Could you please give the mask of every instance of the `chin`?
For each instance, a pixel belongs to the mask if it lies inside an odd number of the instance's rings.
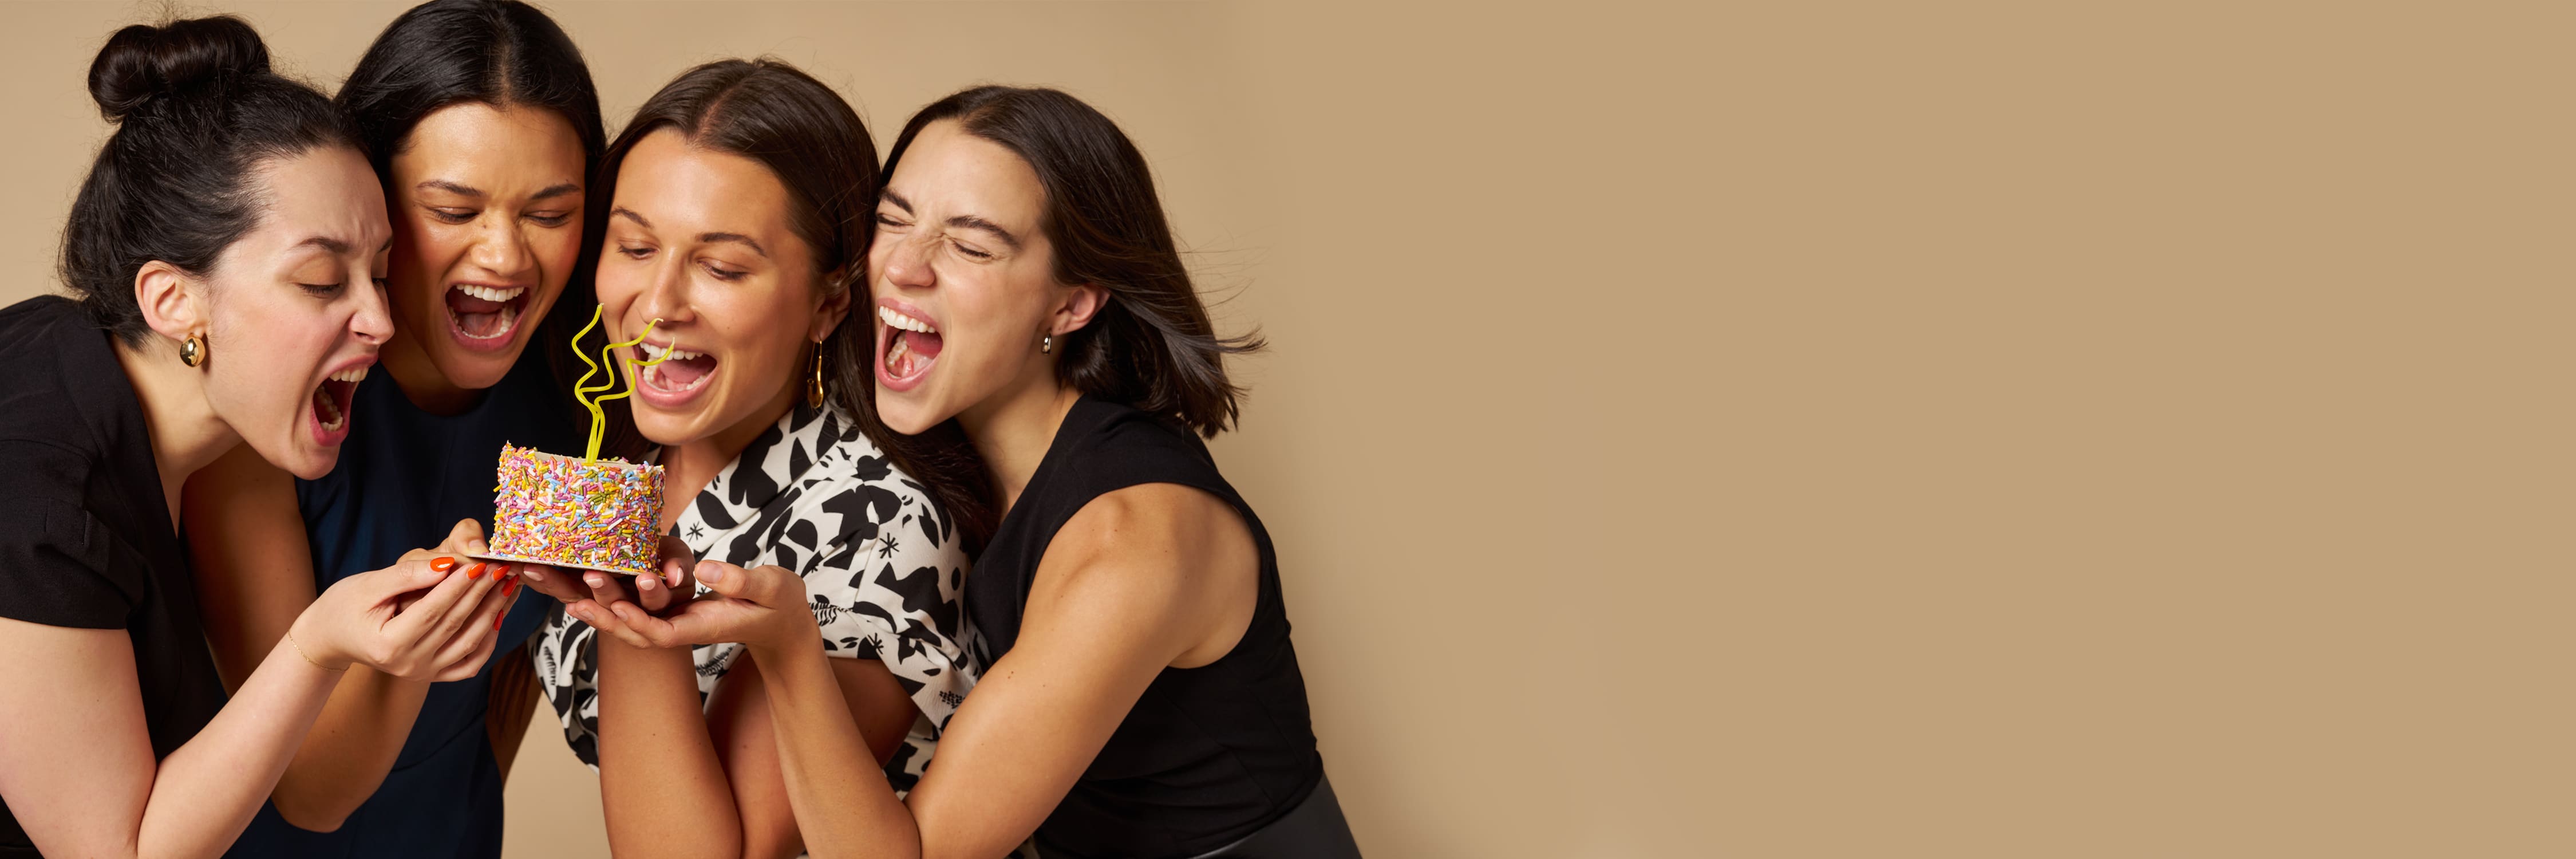
[[[918,435],[937,425],[939,421],[932,419],[933,412],[924,404],[914,401],[913,392],[898,393],[891,391],[881,383],[876,387],[876,407],[879,419],[887,428],[904,435]]]
[[[524,349],[523,344],[496,353],[474,353],[463,350],[446,350],[446,354],[432,356],[441,374],[458,387],[469,389],[482,389],[494,386],[509,373]]]

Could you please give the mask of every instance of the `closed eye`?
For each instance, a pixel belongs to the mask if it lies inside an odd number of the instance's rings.
[[[631,259],[638,260],[646,259],[652,254],[654,249],[649,246],[633,246],[621,245],[616,248],[618,253]]]
[[[320,284],[299,283],[295,285],[308,293],[317,297],[326,298],[334,297],[344,290],[345,282],[340,283]]]
[[[994,254],[977,249],[962,243],[952,242],[953,246],[961,253],[978,260],[988,260],[994,258]]]
[[[458,208],[442,207],[428,207],[427,210],[434,219],[450,224],[462,224],[473,220],[477,213],[475,210]]]
[[[544,212],[542,213],[530,213],[526,215],[529,220],[548,228],[560,227],[568,223],[570,218],[570,212]]]

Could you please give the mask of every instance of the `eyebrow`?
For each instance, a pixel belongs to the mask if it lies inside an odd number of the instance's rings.
[[[486,195],[482,190],[451,181],[433,179],[418,183],[415,187],[419,189],[432,190],[442,190],[462,196],[480,198]]]
[[[341,256],[349,254],[352,246],[347,242],[337,239],[321,236],[314,236],[305,239],[292,247],[299,248],[310,246],[322,248],[333,256]]]
[[[764,258],[770,257],[766,251],[754,240],[746,235],[736,233],[718,232],[701,233],[697,238],[702,242],[737,242],[745,245]]]
[[[420,189],[444,191],[466,197],[479,198],[486,196],[485,192],[479,189],[451,181],[434,179],[418,183],[415,187]],[[547,187],[531,195],[530,200],[543,200],[565,195],[578,193],[581,189],[578,184],[566,182]]]
[[[747,246],[764,258],[771,257],[756,240],[744,234],[725,232],[708,232],[697,235],[697,240],[701,242],[736,242]],[[650,221],[632,210],[621,206],[611,208],[611,217],[623,216],[648,229],[654,228]]]
[[[982,230],[994,236],[1014,251],[1022,249],[1022,242],[1014,233],[982,217],[971,215],[959,215],[948,219],[946,223],[951,226]],[[909,215],[914,208],[901,195],[889,190],[881,192],[881,199],[897,207]]]

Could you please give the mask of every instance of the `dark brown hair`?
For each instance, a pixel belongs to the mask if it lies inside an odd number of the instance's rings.
[[[254,227],[264,205],[250,175],[260,164],[322,147],[352,145],[352,138],[324,96],[300,83],[271,74],[269,53],[257,32],[241,19],[221,16],[124,27],[111,36],[88,69],[88,88],[105,119],[118,123],[79,189],[65,227],[59,272],[93,321],[131,346],[151,334],[135,297],[134,280],[141,266],[157,259],[196,275],[210,270],[223,250]]]
[[[965,133],[1010,149],[1032,168],[1046,193],[1041,228],[1052,246],[1058,282],[1095,285],[1107,291],[1110,298],[1083,329],[1058,338],[1057,379],[1067,387],[1173,420],[1210,438],[1237,420],[1243,390],[1226,377],[1224,356],[1262,349],[1257,333],[1234,338],[1218,338],[1178,251],[1142,154],[1110,119],[1075,97],[1054,89],[981,86],[958,92],[928,106],[911,118],[895,143],[885,168],[889,176],[920,131],[933,122],[956,119]]]
[[[716,61],[685,71],[646,102],[608,148],[593,186],[595,210],[607,212],[624,157],[645,137],[662,128],[675,129],[694,146],[749,158],[766,166],[788,191],[790,228],[812,249],[814,272],[824,290],[839,291],[863,282],[880,181],[875,145],[862,118],[830,88],[783,61],[766,59]],[[963,436],[903,436],[884,427],[874,405],[873,363],[875,327],[864,301],[854,295],[851,314],[821,345],[828,398],[943,508],[968,552],[979,552],[993,525],[980,462],[962,453]],[[610,403],[612,441],[628,455],[640,453],[648,443],[633,429],[631,407],[622,400]]]

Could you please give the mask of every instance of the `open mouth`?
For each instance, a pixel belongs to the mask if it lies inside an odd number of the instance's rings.
[[[881,381],[898,390],[908,389],[924,378],[942,350],[943,338],[935,326],[924,320],[888,307],[879,306],[879,315],[881,324],[879,367]]]
[[[310,397],[317,440],[326,444],[335,443],[348,429],[350,411],[355,389],[368,373],[366,365],[331,374],[314,391]]]
[[[638,372],[638,384],[649,390],[671,395],[687,395],[703,387],[716,371],[719,361],[715,357],[702,353],[647,342],[637,346],[641,354],[638,363],[659,358],[664,359],[650,367],[642,367]]]
[[[460,343],[470,348],[489,350],[503,349],[510,344],[522,318],[529,298],[529,290],[524,287],[497,287],[474,284],[455,284],[445,293],[444,300],[449,312],[452,333]]]

